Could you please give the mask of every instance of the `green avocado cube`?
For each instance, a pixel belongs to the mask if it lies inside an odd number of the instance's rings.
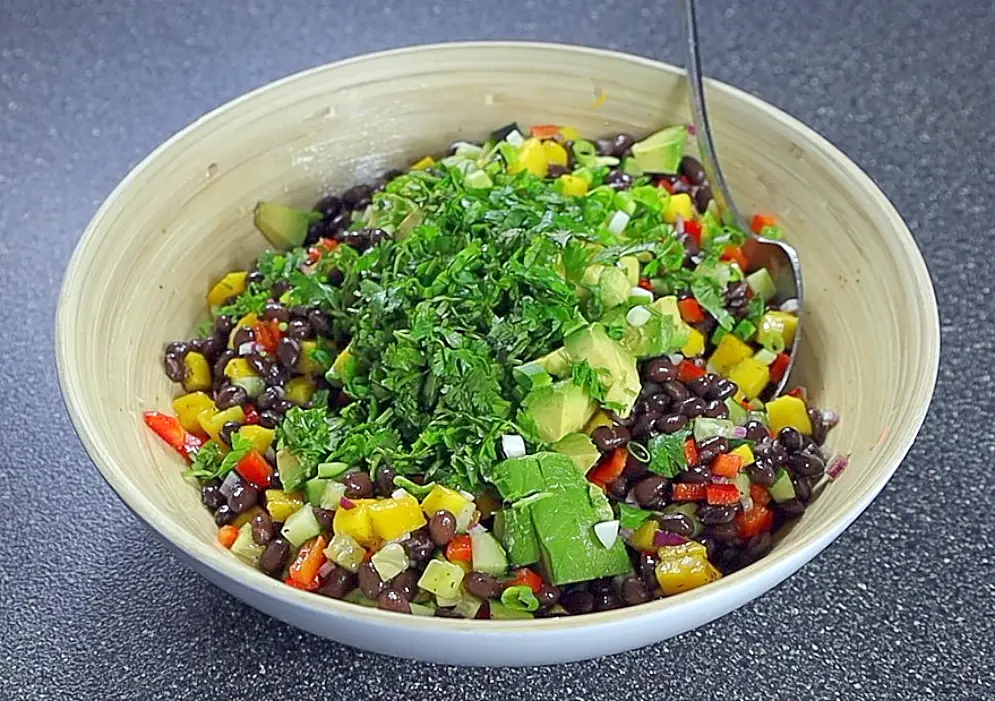
[[[531,505],[519,508],[508,507],[495,514],[494,527],[495,534],[499,539],[506,551],[509,562],[514,566],[519,567],[530,565],[538,562],[540,558],[539,545],[534,531],[531,514]]]

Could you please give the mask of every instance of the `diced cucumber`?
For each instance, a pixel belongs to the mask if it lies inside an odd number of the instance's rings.
[[[377,608],[377,602],[364,596],[358,588],[353,590],[344,596],[343,600],[354,604],[358,604],[362,606],[373,608]]]
[[[486,172],[482,170],[477,170],[466,175],[464,182],[468,188],[481,189],[491,188],[493,186],[493,182]]]
[[[335,534],[324,552],[327,558],[333,562],[352,572],[357,572],[366,555],[365,549],[354,539],[350,536],[345,534]]]
[[[409,567],[410,563],[403,547],[398,543],[388,543],[371,557],[371,563],[379,574],[381,579],[386,582],[391,580]]]
[[[436,607],[427,605],[415,603],[409,603],[409,605],[411,614],[419,616],[432,617],[435,615]]]
[[[454,607],[456,612],[464,618],[471,619],[475,618],[480,609],[483,604],[483,600],[475,596],[468,593],[464,593],[460,600]]]
[[[311,504],[305,504],[302,508],[293,513],[286,521],[281,531],[281,535],[294,546],[299,547],[305,542],[321,533],[321,527],[315,516]]]
[[[255,375],[251,375],[237,378],[231,380],[231,384],[241,387],[247,394],[249,398],[255,399],[262,391],[265,387],[265,382],[262,377]]]
[[[321,506],[321,499],[328,480],[318,477],[308,480],[305,484],[305,492],[309,503],[314,506]]]
[[[748,414],[746,410],[741,404],[731,397],[729,397],[724,401],[728,409],[728,418],[734,425],[741,426],[745,424],[748,418]]]
[[[455,514],[457,525],[457,533],[465,533],[469,527],[469,525],[473,519],[474,514],[476,510],[475,504],[471,501],[468,501],[467,503],[459,513]]]
[[[769,428],[769,423],[766,412],[762,410],[749,410],[747,416],[747,420],[755,420],[762,424],[765,428]]]
[[[346,488],[343,483],[330,480],[326,480],[323,493],[320,498],[319,506],[324,509],[333,511],[338,508],[342,498],[344,497]]]
[[[740,472],[733,478],[732,482],[736,485],[739,490],[741,497],[750,496],[750,486],[751,482],[747,472]]]
[[[292,491],[298,488],[305,480],[308,476],[304,467],[298,459],[289,450],[279,450],[277,453],[277,464],[281,482],[285,491]]]
[[[693,434],[696,441],[702,441],[714,437],[730,437],[734,426],[731,420],[700,417],[694,420]]]
[[[776,296],[776,285],[769,271],[764,267],[752,273],[746,277],[746,281],[755,294],[760,297],[765,301],[769,301]]]
[[[534,618],[533,614],[525,611],[517,611],[495,600],[491,600],[489,604],[491,618],[497,620],[506,620],[529,619]]]
[[[230,549],[232,554],[251,565],[255,566],[264,550],[266,546],[257,544],[252,536],[251,529],[251,523],[246,522],[239,530],[239,534]]]
[[[317,476],[324,479],[334,479],[347,472],[350,468],[349,463],[339,462],[320,463],[317,467]]]
[[[506,554],[502,546],[491,533],[484,531],[471,532],[472,558],[473,570],[496,576],[504,575],[507,571],[508,563]]]
[[[782,503],[793,500],[796,496],[794,487],[789,474],[782,468],[778,470],[775,481],[768,489],[772,499],[777,503]]]
[[[419,587],[442,598],[454,598],[459,594],[465,573],[462,567],[444,560],[433,559],[428,564],[418,582]]]

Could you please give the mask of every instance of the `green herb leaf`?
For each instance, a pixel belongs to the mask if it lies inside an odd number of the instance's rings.
[[[607,375],[607,371],[593,368],[587,360],[583,360],[574,364],[571,369],[571,379],[574,384],[584,389],[590,397],[600,404],[604,403],[607,390],[603,379],[603,375]]]
[[[724,294],[718,283],[712,278],[704,276],[695,276],[691,283],[691,291],[695,298],[703,308],[715,317],[722,329],[731,330],[735,324],[735,318],[725,308]]]
[[[684,444],[686,440],[691,434],[691,427],[688,426],[670,435],[662,434],[651,439],[647,447],[651,458],[648,467],[650,471],[668,478],[675,478],[687,465]]]
[[[298,459],[308,473],[329,454],[332,448],[332,429],[326,420],[327,416],[325,409],[320,407],[305,409],[295,406],[288,411],[277,429],[278,445],[279,449],[288,451]]]
[[[619,511],[619,523],[621,528],[635,529],[642,525],[645,521],[654,516],[654,512],[631,506],[623,502],[618,503]]]

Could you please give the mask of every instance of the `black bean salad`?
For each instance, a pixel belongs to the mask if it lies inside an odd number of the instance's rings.
[[[696,588],[755,561],[770,551],[777,528],[801,515],[824,477],[835,479],[848,461],[821,448],[838,416],[809,406],[802,388],[771,397],[786,368],[798,320],[798,300],[778,299],[770,271],[752,268],[744,252],[745,233],[718,221],[701,163],[684,153],[688,127],[675,125],[639,141],[627,133],[587,142],[571,127],[542,125],[525,132],[512,123],[481,143],[456,142],[439,161],[429,155],[402,171],[321,199],[310,212],[264,201],[255,210],[255,225],[273,245],[248,269],[226,273],[206,295],[211,317],[192,340],[169,343],[163,356],[167,376],[184,387],[170,413],[146,412],[147,425],[183,456],[219,529],[219,542],[246,563],[298,589],[386,610],[428,616],[506,619],[580,614],[634,605]],[[751,225],[766,237],[781,235],[772,217],[758,215]]]

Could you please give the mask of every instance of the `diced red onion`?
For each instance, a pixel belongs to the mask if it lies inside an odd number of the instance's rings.
[[[746,439],[748,434],[747,429],[743,426],[734,426],[731,431],[730,437],[734,439],[741,440]]]
[[[675,366],[679,364],[684,360],[684,356],[679,353],[672,353],[667,356],[671,363]]]
[[[687,135],[694,137],[696,134],[696,126],[692,123],[687,123],[686,125]]]
[[[654,533],[653,545],[656,547],[664,547],[681,545],[687,542],[686,538],[675,533],[659,530]]]
[[[627,528],[619,528],[619,536],[625,540],[629,540],[635,532],[633,529]]]
[[[824,425],[828,428],[833,428],[839,423],[840,417],[837,412],[830,410],[822,410],[822,417]]]
[[[828,461],[826,469],[826,473],[830,479],[835,480],[839,478],[840,476],[848,466],[850,461],[850,455],[836,454]]]
[[[683,234],[685,230],[683,217],[678,216],[675,223],[675,231],[678,235]]]
[[[336,566],[334,562],[330,561],[326,561],[318,570],[318,576],[320,579],[324,579],[333,571]]]
[[[629,214],[620,210],[614,213],[607,226],[608,230],[616,235],[620,235],[630,220]]]
[[[252,341],[248,341],[241,344],[238,348],[238,356],[246,356],[252,354],[256,349],[256,344]]]
[[[732,481],[728,478],[716,475],[711,476],[711,482],[714,484],[728,484]]]
[[[220,486],[219,491],[228,499],[231,495],[233,490],[241,482],[239,475],[234,471],[230,471]]]
[[[793,314],[797,314],[800,309],[800,305],[798,299],[794,298],[791,298],[784,301],[780,306],[781,311]]]
[[[343,496],[339,502],[339,506],[347,510],[355,508],[356,504],[348,498]]]

